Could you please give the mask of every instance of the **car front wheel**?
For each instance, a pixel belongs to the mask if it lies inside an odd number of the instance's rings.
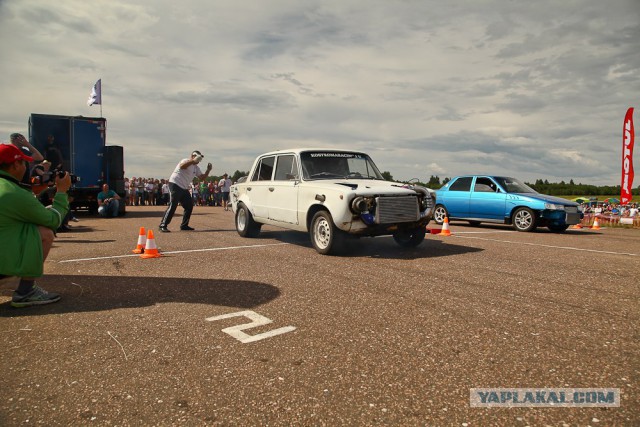
[[[247,207],[243,204],[239,204],[235,219],[236,225],[236,229],[239,235],[243,237],[256,237],[259,235],[261,228],[261,224],[254,221],[253,217]]]
[[[314,248],[318,253],[326,255],[338,253],[343,247],[344,243],[344,232],[336,227],[329,212],[323,210],[316,213],[311,221],[310,234],[311,241]]]
[[[535,230],[537,226],[536,219],[534,212],[530,209],[525,207],[521,207],[516,210],[513,215],[512,220],[512,224],[515,229],[522,232],[527,232]]]
[[[399,231],[393,234],[393,238],[400,246],[409,248],[418,246],[425,238],[426,231],[426,227],[420,227],[415,229]]]
[[[436,224],[441,225],[444,223],[444,217],[448,217],[448,213],[446,209],[443,205],[437,205],[434,212],[433,218],[436,223]]]

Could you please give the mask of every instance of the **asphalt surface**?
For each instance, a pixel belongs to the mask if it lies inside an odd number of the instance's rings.
[[[0,285],[0,425],[243,425],[411,426],[640,425],[639,363],[640,229],[569,230],[561,235],[542,229],[534,233],[518,233],[505,226],[472,227],[453,222],[450,237],[431,235],[417,249],[403,250],[387,237],[352,241],[347,256],[321,256],[312,249],[307,234],[266,227],[257,239],[244,239],[235,232],[233,214],[214,207],[196,207],[191,222],[196,232],[179,231],[180,215],[176,215],[167,234],[157,232],[163,207],[132,207],[124,218],[110,219],[82,216],[71,232],[59,235],[45,266],[46,275],[37,283],[64,296],[58,304],[17,310],[9,306],[13,284]],[[617,408],[474,408],[469,405],[470,388],[505,388],[525,387],[620,388],[622,404]],[[145,260],[133,254],[141,225],[152,230],[163,257]],[[226,330],[253,321],[250,329]]]

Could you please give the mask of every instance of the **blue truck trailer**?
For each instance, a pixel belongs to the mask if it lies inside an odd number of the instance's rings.
[[[69,172],[77,177],[77,181],[69,191],[72,200],[70,204],[73,210],[87,210],[92,213],[97,212],[98,205],[97,196],[105,182],[110,188],[118,193],[123,200],[120,204],[120,215],[124,215],[125,211],[124,169],[123,148],[119,146],[106,146],[106,134],[107,122],[105,118],[43,114],[30,114],[28,126],[30,143],[48,160],[52,163],[52,167]]]

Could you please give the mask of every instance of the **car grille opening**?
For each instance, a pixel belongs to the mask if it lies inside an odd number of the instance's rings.
[[[578,212],[578,208],[575,206],[565,206],[565,212],[568,213],[576,213]]]
[[[376,207],[375,222],[378,224],[387,224],[418,221],[419,217],[419,210],[417,197],[413,196],[404,196],[400,197],[376,197]]]

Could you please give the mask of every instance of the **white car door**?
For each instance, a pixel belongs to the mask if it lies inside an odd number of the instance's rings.
[[[269,219],[275,221],[293,224],[298,224],[298,192],[300,180],[298,162],[294,154],[283,154],[277,156],[277,161],[275,167],[275,172],[268,188]]]
[[[263,218],[266,219],[269,217],[269,198],[275,161],[275,155],[261,158],[251,178],[251,181],[247,183],[247,194],[249,197],[253,211],[253,215],[255,219]]]

